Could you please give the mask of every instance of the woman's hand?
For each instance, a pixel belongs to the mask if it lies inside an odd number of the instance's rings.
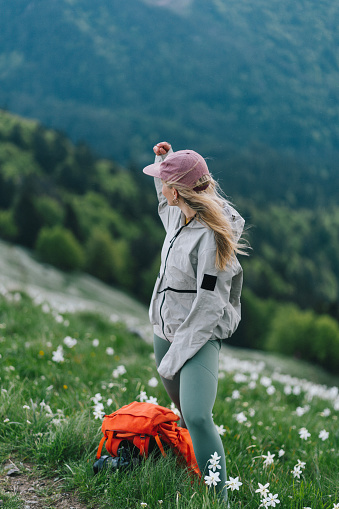
[[[159,142],[161,143],[157,143],[153,148],[155,155],[159,156],[167,154],[170,149],[171,149],[171,145],[167,142]]]

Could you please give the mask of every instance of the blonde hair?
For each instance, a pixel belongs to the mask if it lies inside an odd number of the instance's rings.
[[[177,181],[167,181],[166,186],[175,188],[188,206],[197,213],[197,219],[207,225],[214,233],[216,244],[216,267],[221,270],[225,270],[227,264],[233,260],[237,254],[248,255],[244,250],[248,247],[247,243],[243,241],[239,243],[235,238],[231,225],[224,212],[225,201],[228,205],[229,202],[223,195],[219,185],[210,175],[205,175],[195,183],[194,189],[184,185]]]

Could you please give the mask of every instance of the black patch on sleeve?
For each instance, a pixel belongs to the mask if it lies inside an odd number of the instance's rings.
[[[212,275],[206,274],[204,274],[203,280],[201,286],[201,288],[206,290],[213,291],[214,291],[216,285],[217,279],[217,277]]]

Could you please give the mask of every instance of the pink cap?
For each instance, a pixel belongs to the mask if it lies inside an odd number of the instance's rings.
[[[182,184],[194,189],[199,179],[205,175],[210,175],[207,165],[203,157],[193,150],[181,150],[169,154],[164,161],[152,164],[144,168],[143,172],[148,175],[159,178],[165,182],[175,182],[179,184]],[[200,186],[198,190],[202,190]]]

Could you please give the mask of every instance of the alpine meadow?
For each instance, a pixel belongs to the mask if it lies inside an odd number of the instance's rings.
[[[157,212],[158,203],[152,180],[141,169],[154,161],[153,144],[166,140],[177,150],[189,148],[202,154],[224,193],[245,220],[245,238],[250,247],[247,256],[238,256],[243,269],[242,319],[236,333],[224,341],[220,352],[218,390],[212,416],[226,453],[228,503],[230,508],[339,509],[339,87],[339,4],[329,0],[255,0],[99,0],[0,0],[0,506],[9,509],[135,509],[219,509],[227,507],[217,495],[219,459],[217,452],[211,457],[209,474],[198,479],[171,449],[164,458],[155,452],[131,469],[103,469],[95,475],[93,470],[104,416],[136,400],[158,404],[177,412],[165,390],[156,369],[148,307],[160,264],[160,253],[165,234]]]

